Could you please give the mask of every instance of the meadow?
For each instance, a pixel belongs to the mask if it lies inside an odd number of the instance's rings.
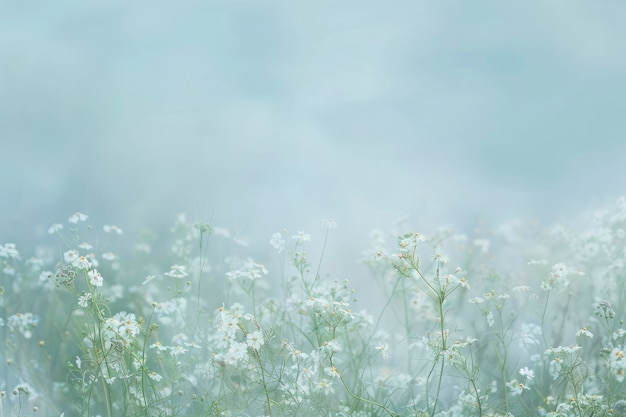
[[[447,227],[418,231],[403,223],[391,231],[372,230],[360,261],[369,269],[369,276],[337,277],[321,273],[326,245],[340,229],[332,219],[323,220],[318,231],[280,231],[253,245],[268,254],[263,263],[248,256],[251,249],[226,229],[179,215],[168,233],[144,232],[130,243],[122,227],[78,212],[50,226],[43,239],[27,249],[8,242],[0,243],[0,332],[2,340],[0,378],[0,417],[29,416],[97,417],[277,416],[354,417],[381,416],[526,416],[579,417],[626,416],[626,340],[625,319],[626,198],[620,198],[615,205],[599,210],[574,227],[559,224],[546,227],[521,221],[466,232]],[[377,294],[380,304],[365,310],[354,287],[357,280]],[[311,247],[322,255],[310,259]]]

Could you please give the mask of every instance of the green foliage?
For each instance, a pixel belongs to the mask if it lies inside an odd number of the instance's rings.
[[[595,219],[587,230],[573,234],[560,225],[543,232],[515,223],[468,236],[446,227],[426,235],[405,231],[388,234],[375,230],[363,258],[372,276],[357,283],[365,287],[378,286],[378,305],[365,310],[347,281],[320,276],[321,257],[313,268],[306,251],[316,243],[307,232],[273,234],[266,264],[250,258],[241,239],[205,222],[191,223],[179,215],[169,237],[145,232],[133,251],[119,254],[109,251],[125,237],[119,226],[94,227],[83,213],[72,214],[67,227],[57,223],[50,228],[51,240],[25,260],[13,243],[0,244],[0,326],[3,361],[0,376],[0,417],[29,415],[70,416],[366,416],[626,416],[624,377],[626,369],[626,332],[623,328],[625,294],[626,200],[620,199],[616,208]],[[336,222],[325,220],[322,253]],[[232,256],[224,258],[224,248],[230,248]]]

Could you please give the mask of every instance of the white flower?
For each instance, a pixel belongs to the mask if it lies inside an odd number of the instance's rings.
[[[282,239],[282,234],[280,233],[274,233],[271,238],[269,243],[276,249],[278,250],[278,254],[282,252],[284,248],[285,240]]]
[[[534,371],[529,369],[528,367],[524,367],[519,370],[520,375],[525,376],[529,382],[531,380],[534,378]]]
[[[83,222],[87,220],[88,218],[88,216],[84,214],[79,212],[75,212],[74,214],[69,217],[68,222],[71,223],[76,224],[80,221]]]
[[[310,241],[311,239],[311,235],[306,233],[302,231],[299,231],[298,234],[292,236],[293,239],[297,241],[295,242],[301,242]]]
[[[330,382],[326,379],[322,379],[315,384],[315,389],[316,391],[320,391],[324,394],[328,394],[336,392],[335,391]]]
[[[90,250],[94,247],[92,245],[86,242],[84,242],[77,246],[80,248],[86,250]]]
[[[110,252],[105,252],[107,253],[102,254],[102,258],[105,260],[110,261],[112,261],[116,259],[116,255],[114,253]]]
[[[80,256],[78,252],[75,250],[70,250],[64,253],[64,261],[71,264]]]
[[[84,293],[78,297],[78,305],[83,308],[86,308],[88,305],[89,301],[92,297],[93,296],[89,293]]]
[[[229,364],[235,364],[246,357],[247,351],[247,344],[238,342],[233,342],[230,347],[227,354],[226,359]]]
[[[589,338],[593,338],[593,334],[585,327],[583,327],[576,332],[576,336],[584,336]]]
[[[58,223],[54,223],[49,227],[48,232],[50,234],[54,234],[58,232],[63,229],[63,225]]]
[[[324,342],[321,349],[329,353],[336,353],[341,351],[341,345],[335,340],[330,340],[332,341]]]
[[[338,226],[336,222],[331,218],[327,218],[329,219],[324,219],[322,222],[322,227],[324,227],[330,230],[331,229],[336,229]]]
[[[185,266],[177,265],[173,265],[170,271],[164,274],[164,275],[169,276],[175,278],[182,278],[188,275],[188,274],[185,270]]]
[[[388,357],[388,345],[385,343],[379,341],[378,345],[376,346],[376,350],[380,351],[381,355],[383,359],[387,359]]]
[[[492,326],[496,323],[495,322],[494,316],[492,311],[489,311],[489,312],[486,317],[487,321],[489,327],[494,327]]]
[[[107,225],[103,226],[104,233],[115,233],[119,235],[123,234],[123,230],[117,226],[115,225]]]
[[[91,284],[97,287],[99,287],[103,285],[103,278],[99,272],[96,269],[88,271],[88,275]]]
[[[252,348],[256,350],[258,350],[264,343],[263,335],[261,331],[258,330],[247,334],[247,345]]]
[[[0,245],[0,257],[16,259],[19,259],[19,253],[17,249],[16,250],[16,245],[12,243],[7,243],[3,245]]]
[[[325,374],[333,378],[338,377],[339,375],[339,373],[335,366],[330,366],[332,367],[325,367],[324,370]]]
[[[163,377],[157,373],[153,371],[148,375],[152,380],[157,382],[161,381]]]
[[[164,351],[168,350],[168,347],[163,345],[159,342],[158,341],[153,344],[149,346],[149,347],[153,349],[155,348],[160,351]]]
[[[517,383],[517,380],[514,380],[508,383],[507,384],[507,388],[508,387],[512,395],[520,395],[525,391],[530,389],[529,387],[522,383]]]
[[[86,270],[91,268],[91,262],[84,256],[79,256],[79,257],[72,261],[72,265],[77,268],[79,269]]]
[[[76,356],[76,366],[80,369],[81,369],[82,363],[82,362],[79,356]]]

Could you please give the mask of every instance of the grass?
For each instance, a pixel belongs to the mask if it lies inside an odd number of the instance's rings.
[[[544,231],[518,222],[468,236],[448,227],[421,234],[406,229],[393,233],[374,231],[362,259],[372,274],[358,279],[379,294],[380,308],[364,310],[348,281],[320,275],[326,242],[333,237],[335,222],[324,221],[320,243],[304,232],[274,234],[269,241],[267,266],[245,255],[251,252],[226,230],[179,216],[167,237],[156,238],[154,233],[143,234],[132,249],[117,253],[114,248],[128,246],[121,228],[111,225],[97,226],[88,216],[75,212],[66,224],[52,225],[49,238],[24,251],[8,242],[0,246],[0,326],[3,364],[0,370],[0,417],[27,416],[342,416],[575,416],[579,417],[626,416],[626,341],[625,318],[626,199],[620,199],[616,206],[597,215],[584,230],[571,231],[557,225]],[[313,244],[323,256],[311,262],[307,253]]]

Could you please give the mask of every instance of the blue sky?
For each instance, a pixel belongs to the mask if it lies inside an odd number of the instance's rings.
[[[550,222],[611,201],[624,192],[626,157],[626,52],[624,47],[626,6],[624,2],[532,1],[517,2],[311,1],[183,1],[177,2],[65,1],[50,3],[3,2],[0,6],[0,119],[3,204],[0,226],[8,240],[16,240],[38,225],[46,226],[78,210],[99,216],[103,222],[158,225],[168,222],[181,210],[264,239],[280,228],[318,228],[321,219],[332,215],[344,230],[344,242],[360,242],[372,227],[388,227],[400,216],[409,214],[417,227],[428,229],[450,222],[469,229],[481,221],[495,223],[520,216]]]

